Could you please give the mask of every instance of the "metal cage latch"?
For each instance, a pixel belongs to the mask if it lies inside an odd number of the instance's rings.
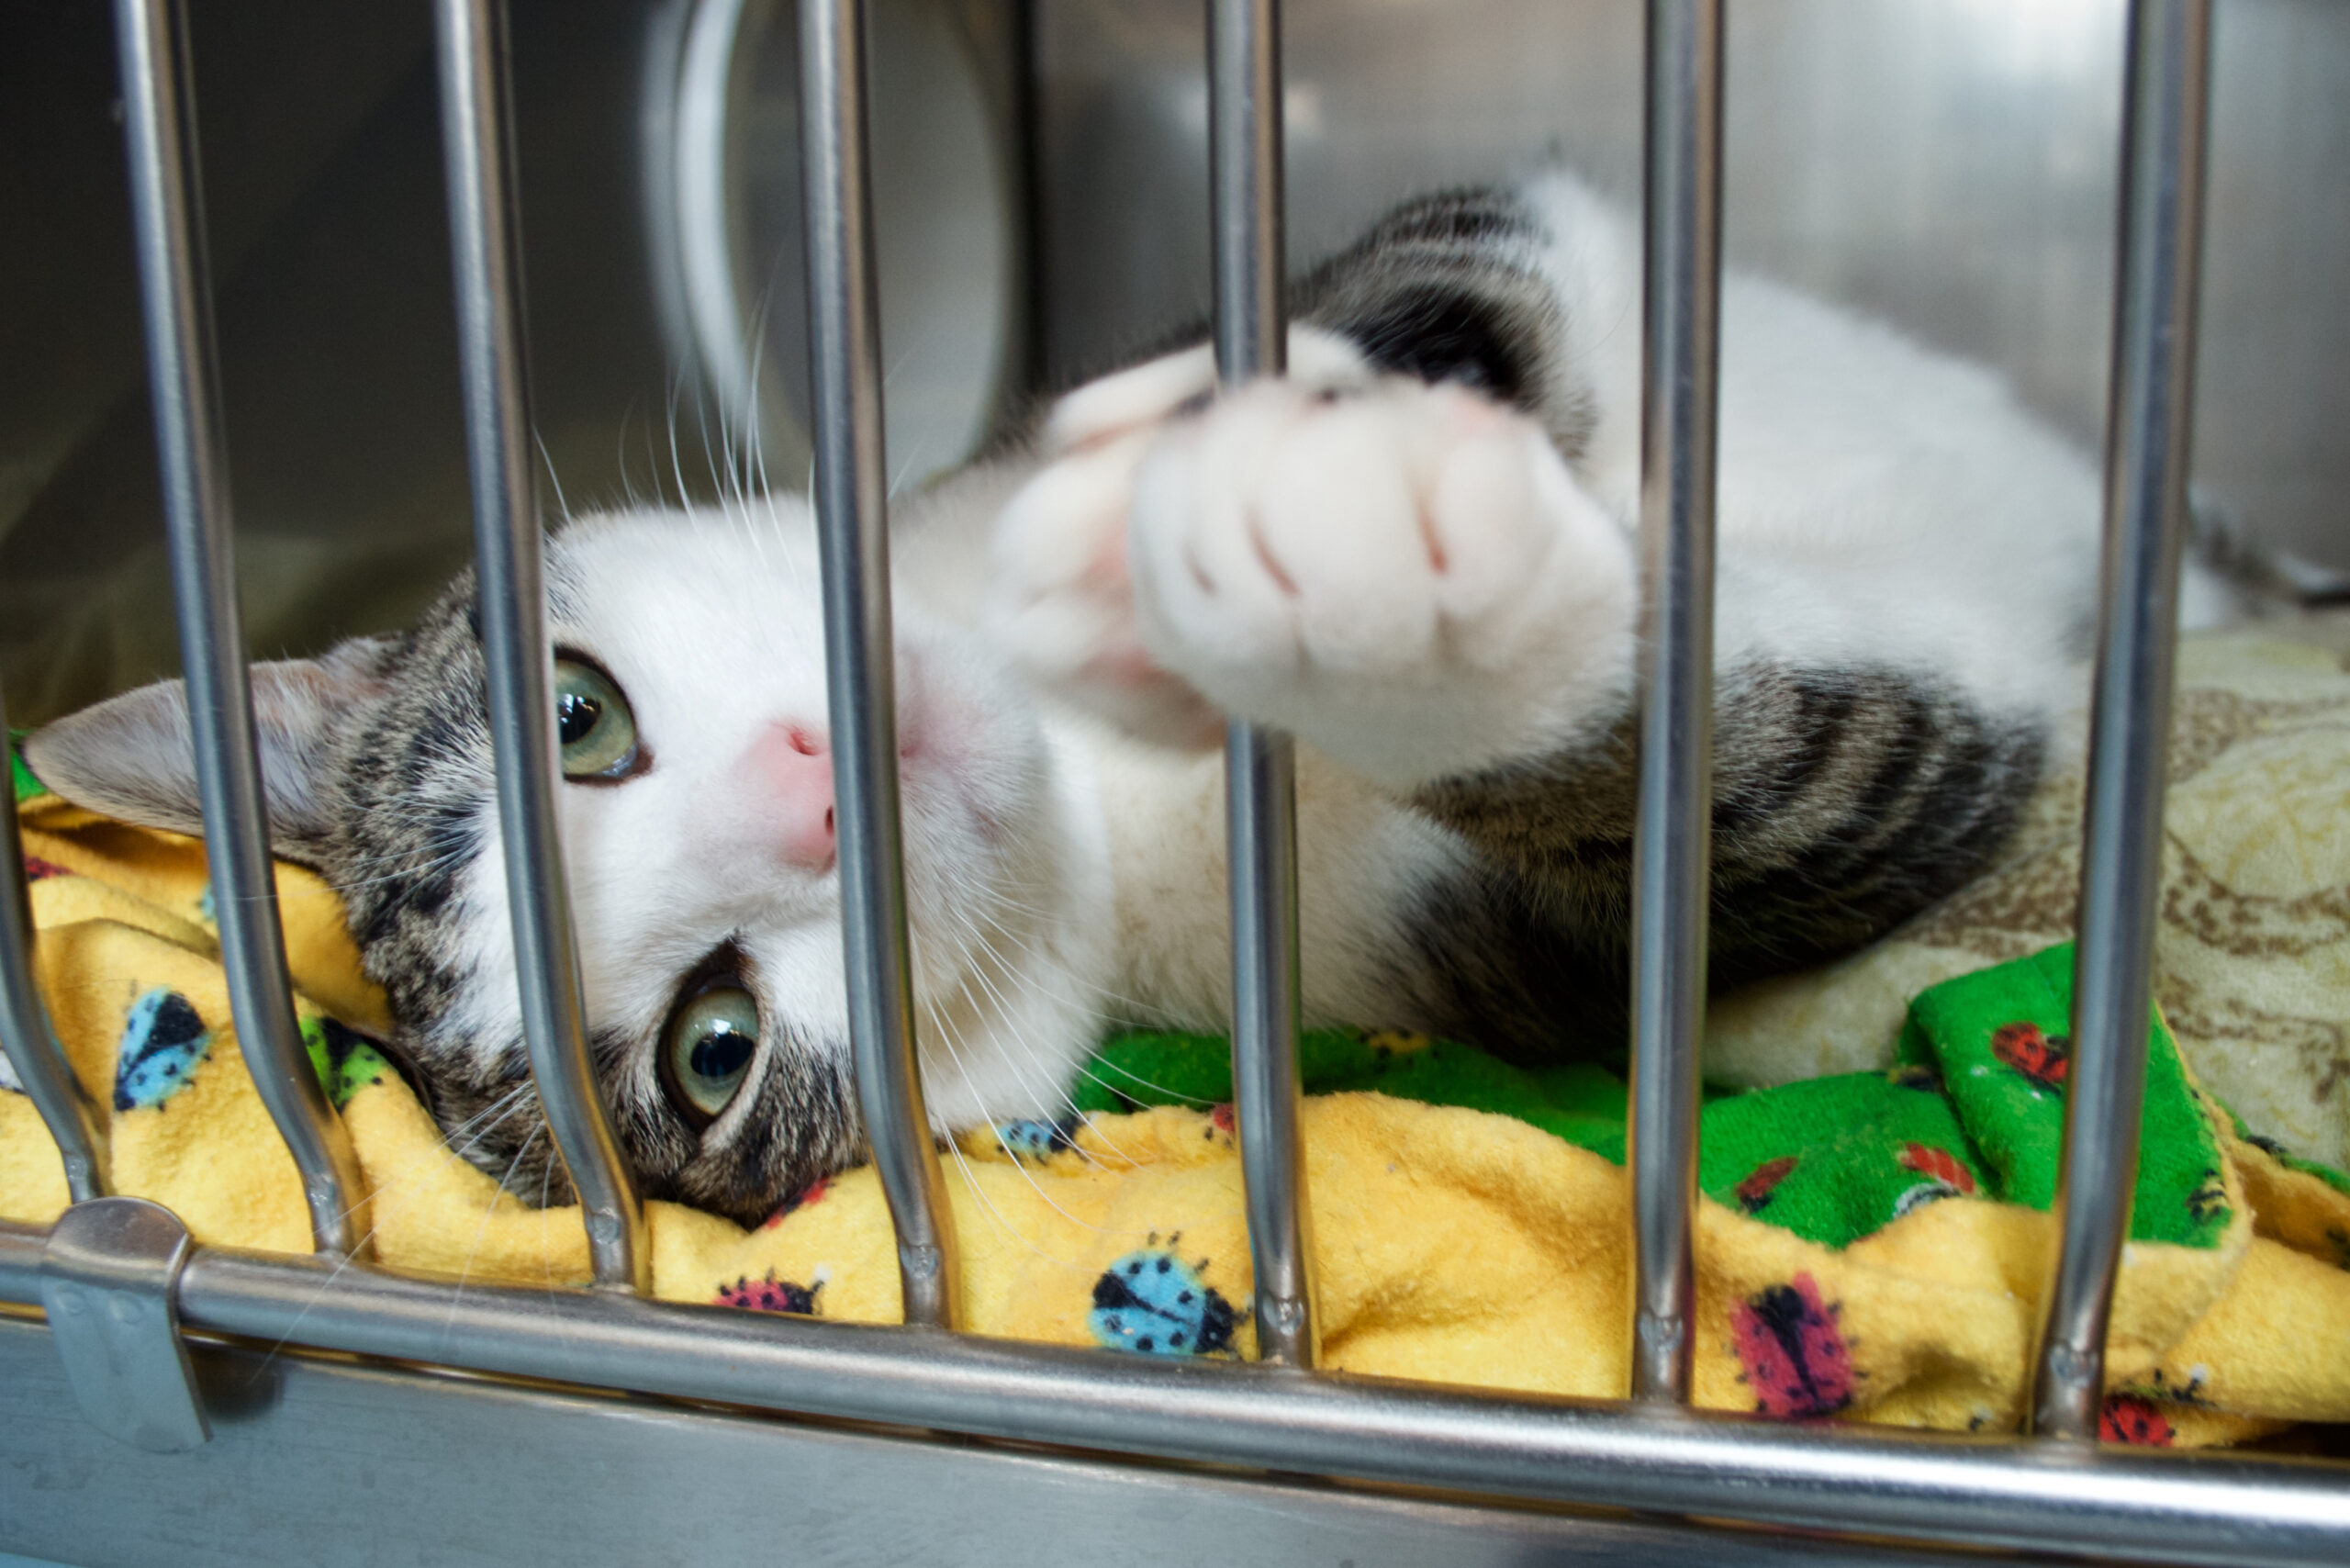
[[[211,1433],[179,1328],[175,1297],[177,1282],[193,1244],[185,1225],[167,1208],[142,1199],[108,1196],[73,1205],[57,1221],[42,1252],[40,1290],[43,1306],[73,1393],[84,1417],[106,1434],[147,1451],[165,1453],[190,1451],[207,1441]]]

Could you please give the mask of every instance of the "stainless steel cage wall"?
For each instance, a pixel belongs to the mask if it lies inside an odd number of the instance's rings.
[[[2130,12],[2105,548],[2083,889],[2074,1083],[2033,1421],[2039,1435],[1956,1439],[1842,1426],[1792,1428],[1689,1410],[1698,1043],[1706,948],[1723,0],[1650,0],[1643,529],[1644,726],[1635,924],[1632,1143],[1634,1336],[1631,1403],[1505,1397],[1316,1372],[1309,1212],[1297,1135],[1295,858],[1286,738],[1236,724],[1227,745],[1237,1084],[1264,1361],[1171,1363],[947,1333],[960,1276],[914,1061],[895,754],[879,368],[860,0],[799,0],[816,468],[853,1038],[863,1108],[899,1236],[905,1330],[795,1321],[646,1300],[643,1226],[583,1043],[577,963],[558,853],[502,8],[498,0],[436,0],[439,61],[479,569],[499,795],[530,1056],[558,1147],[580,1195],[598,1289],[585,1294],[467,1287],[397,1277],[368,1266],[360,1188],[287,1005],[230,560],[226,462],[213,388],[193,88],[176,0],[117,0],[123,90],[159,447],[224,959],[248,1060],[303,1175],[319,1256],[308,1260],[189,1247],[175,1220],[134,1200],[108,1198],[101,1149],[34,991],[13,821],[0,891],[0,1042],[50,1126],[68,1167],[72,1225],[0,1227],[0,1304],[52,1305],[102,1275],[126,1300],[152,1298],[146,1372],[110,1371],[86,1334],[53,1337],[85,1409],[99,1387],[122,1406],[110,1428],[152,1448],[203,1440],[198,1419],[142,1425],[139,1402],[192,1399],[183,1331],[810,1417],[1230,1467],[1908,1541],[2041,1550],[2109,1558],[2285,1564],[2350,1561],[2350,1476],[2341,1466],[2234,1456],[2182,1456],[2098,1448],[2105,1321],[2126,1227],[2142,1087],[2171,652],[2190,417],[2210,0],[2133,0]],[[1280,372],[1282,215],[1279,0],[1209,0],[1216,348],[1227,384]],[[91,1260],[91,1236],[145,1238]]]

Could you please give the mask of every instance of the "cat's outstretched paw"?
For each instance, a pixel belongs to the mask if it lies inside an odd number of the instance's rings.
[[[1126,543],[1136,474],[1166,421],[1212,394],[1215,372],[1203,348],[1150,363],[1079,389],[1058,407],[1042,437],[1049,461],[1009,502],[996,524],[988,615],[990,631],[1031,676],[1054,690],[1149,739],[1187,747],[1205,746],[1222,732],[1222,716],[1194,688],[1151,658],[1136,625]]]
[[[1470,389],[1390,377],[1363,391],[1336,396],[1281,382],[1252,386],[1160,435],[1136,476],[1128,545],[1139,631],[1150,655],[1225,711],[1286,728],[1378,780],[1399,787],[1544,752],[1575,732],[1592,712],[1613,710],[1629,683],[1636,598],[1633,554],[1625,532],[1582,490],[1537,423]]]
[[[1031,675],[1052,689],[1147,738],[1189,748],[1214,745],[1223,734],[1224,713],[1182,677],[1157,660],[1141,639],[1129,563],[1129,524],[1137,474],[1161,435],[1207,409],[1217,382],[1212,352],[1203,344],[1089,383],[1061,398],[1040,434],[1046,464],[1004,509],[996,529],[988,617],[992,633]],[[1292,381],[1325,392],[1366,387],[1373,378],[1360,353],[1343,340],[1312,328],[1292,327],[1289,338]]]
[[[1075,394],[1054,421],[1062,454],[1008,508],[998,538],[999,627],[1033,670],[1149,735],[1203,741],[1225,712],[1280,725],[1379,780],[1400,787],[1548,750],[1628,689],[1635,598],[1632,552],[1624,532],[1580,487],[1536,423],[1469,389],[1370,375],[1339,360],[1208,403],[1208,364],[1176,355]]]

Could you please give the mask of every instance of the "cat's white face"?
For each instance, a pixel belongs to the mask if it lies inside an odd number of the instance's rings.
[[[592,1031],[630,1044],[605,1089],[617,1107],[667,1105],[698,1128],[704,1159],[758,1138],[757,1120],[772,1111],[761,1081],[789,1056],[846,1074],[847,1018],[817,551],[804,502],[783,497],[722,512],[622,514],[588,521],[559,534],[550,556],[549,633],[558,658],[558,697],[573,695],[559,811]],[[1003,1116],[1053,1116],[1096,1014],[1098,855],[1079,851],[1088,812],[1069,798],[1029,697],[975,638],[904,605],[898,612],[898,733],[917,1018],[931,1111],[941,1126]],[[484,850],[460,882],[455,927],[476,979],[453,1023],[476,1039],[509,1040],[520,1032],[505,875],[494,802],[484,802]],[[605,710],[585,720],[580,698]]]

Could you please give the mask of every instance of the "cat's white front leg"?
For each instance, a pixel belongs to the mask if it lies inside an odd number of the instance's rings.
[[[1154,659],[1227,712],[1285,728],[1380,783],[1398,788],[1543,753],[1619,713],[1630,688],[1636,599],[1634,554],[1623,529],[1583,492],[1537,423],[1467,388],[1391,378],[1362,392],[1332,396],[1277,381],[1247,389],[1160,434],[1136,475],[1128,547],[1140,641]]]

